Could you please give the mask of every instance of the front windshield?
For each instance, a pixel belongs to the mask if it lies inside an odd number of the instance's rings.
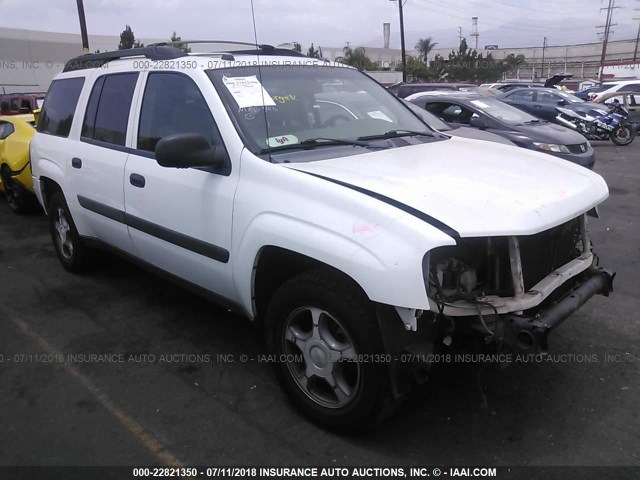
[[[337,66],[321,66],[270,65],[259,67],[255,66],[208,70],[208,74],[233,118],[247,146],[253,153],[264,154],[284,148],[294,148],[306,141],[334,139],[355,142],[366,137],[383,137],[393,131],[419,132],[431,135],[432,131],[403,105],[393,95],[367,76],[353,69]]]
[[[527,123],[533,123],[542,122],[542,121],[531,115],[517,108],[490,97],[482,97],[484,98],[470,100],[471,104],[489,116],[493,117],[509,125],[519,125]]]

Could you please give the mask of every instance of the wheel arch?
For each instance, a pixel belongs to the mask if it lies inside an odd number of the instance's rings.
[[[288,280],[309,271],[322,269],[333,272],[344,277],[360,290],[364,296],[369,298],[362,286],[353,278],[346,273],[335,267],[312,257],[275,245],[266,245],[259,250],[255,258],[251,282],[251,289],[252,305],[254,320],[261,323],[266,313],[270,300],[278,289]]]
[[[64,196],[61,186],[54,180],[50,178],[45,176],[40,176],[40,187],[42,196],[43,206],[46,212],[49,213],[49,204],[50,206],[52,196],[57,192],[61,192]]]

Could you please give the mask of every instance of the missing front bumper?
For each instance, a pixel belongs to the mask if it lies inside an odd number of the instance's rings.
[[[582,273],[571,289],[561,298],[547,308],[533,316],[510,314],[501,315],[496,330],[496,338],[500,345],[501,349],[518,353],[525,353],[529,354],[546,353],[548,348],[547,339],[550,332],[558,326],[596,294],[607,296],[613,291],[613,280],[616,274],[603,269],[592,266]]]

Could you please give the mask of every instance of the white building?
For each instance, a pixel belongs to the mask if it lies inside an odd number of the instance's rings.
[[[46,32],[7,28],[0,28],[0,92],[6,93],[19,92],[39,92],[46,91],[53,76],[60,72],[68,59],[82,54],[80,34]],[[557,46],[545,47],[545,65],[541,64],[542,54],[542,47],[517,48],[512,49],[506,48],[480,51],[493,54],[494,58],[501,59],[512,53],[525,55],[527,63],[519,73],[520,78],[542,77],[560,70],[571,70],[578,78],[593,78],[600,58],[601,44],[585,44],[581,45]],[[391,72],[377,72],[371,75],[382,83],[393,83],[401,78],[401,74],[393,71],[395,67],[401,65],[401,53],[399,49],[365,47],[367,56],[384,68],[390,68]],[[610,41],[607,52],[607,59],[609,64],[632,59],[636,40]],[[89,35],[89,41],[91,52],[99,50],[103,52],[117,49],[120,36]],[[343,55],[343,47],[334,47],[320,46],[323,57],[333,60]],[[437,53],[446,58],[453,48],[437,48],[429,55],[432,59]],[[151,38],[140,38],[146,44],[165,41],[169,39]],[[207,45],[192,45],[193,52],[207,50]],[[611,70],[628,73],[629,69],[620,68]],[[410,49],[406,54],[415,56],[417,52]]]

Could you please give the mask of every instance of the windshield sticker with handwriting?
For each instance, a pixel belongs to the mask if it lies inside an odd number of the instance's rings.
[[[296,101],[296,95],[294,94],[289,94],[291,95],[275,96],[271,97],[278,103],[284,104],[285,103],[293,101]]]
[[[255,75],[243,77],[223,77],[223,82],[240,108],[274,106],[275,104],[271,97],[259,81]]]

